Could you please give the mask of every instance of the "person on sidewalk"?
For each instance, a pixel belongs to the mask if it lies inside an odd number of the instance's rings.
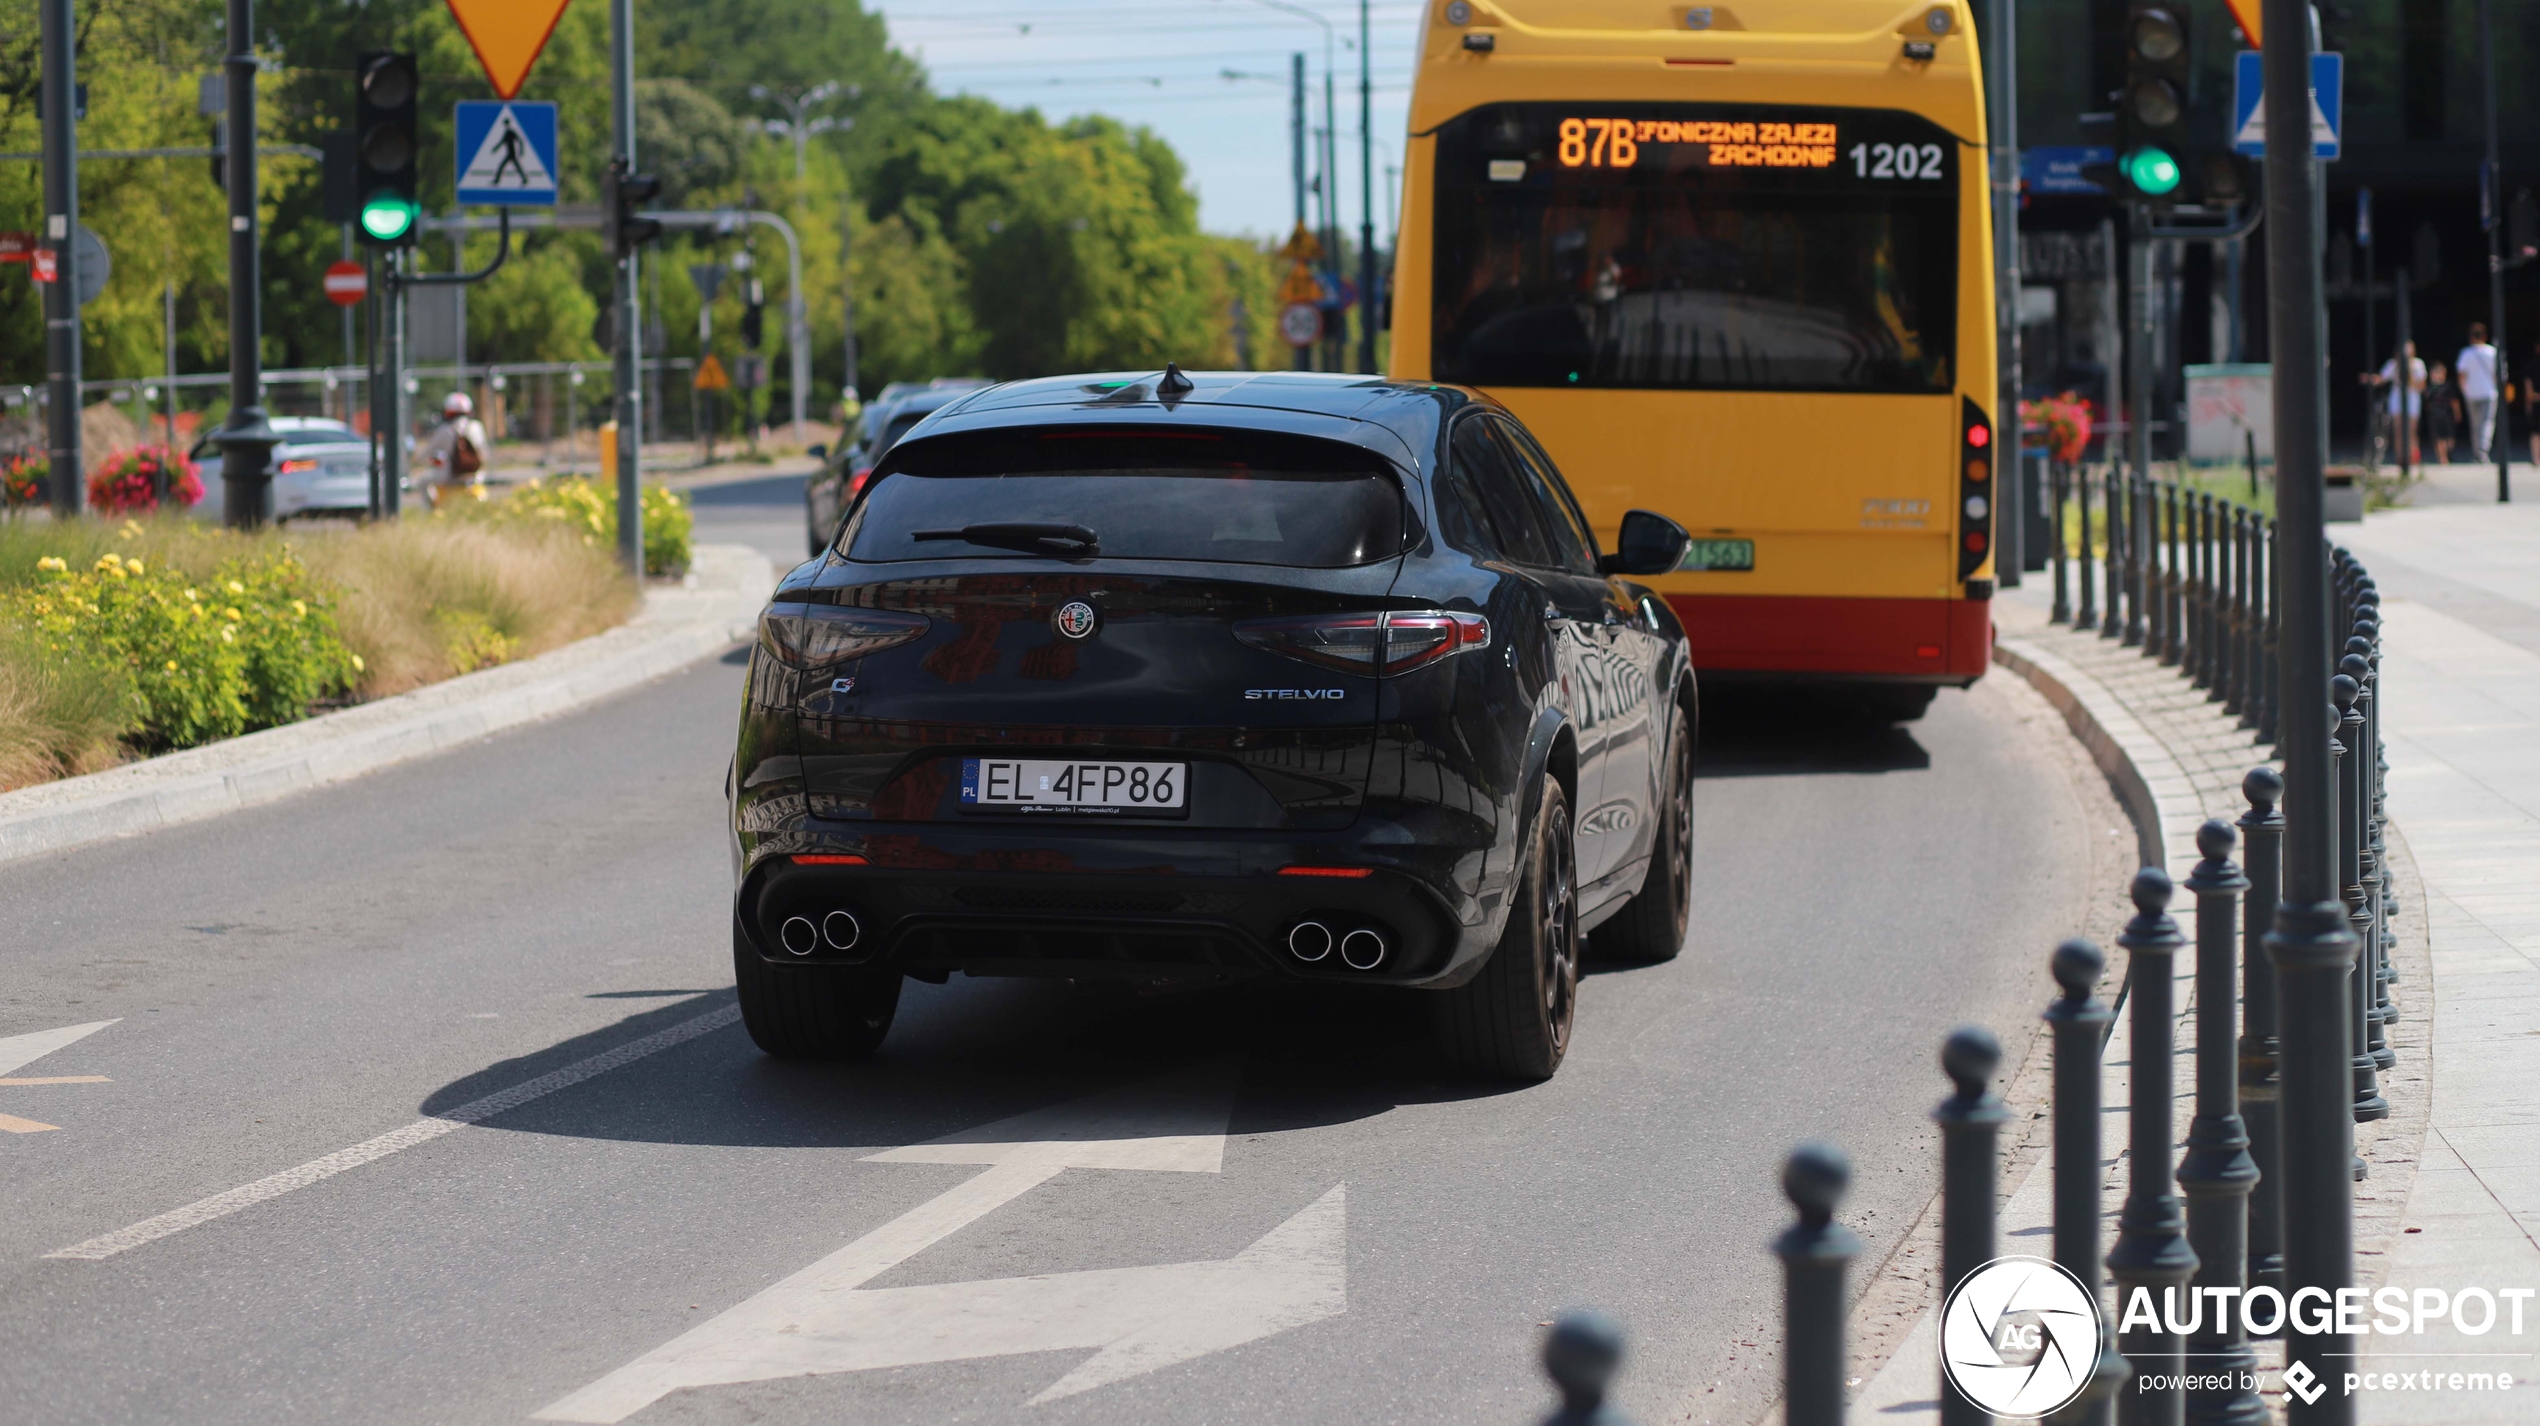
[[[2467,408],[2466,434],[2474,463],[2488,461],[2499,404],[2499,392],[2496,349],[2490,344],[2484,323],[2471,323],[2468,342],[2459,353],[2454,363],[2460,395]]]
[[[462,391],[452,391],[443,402],[443,422],[430,433],[422,447],[420,464],[427,473],[426,493],[430,506],[436,511],[457,500],[483,500],[488,439],[483,425],[473,417],[472,400]]]
[[[2421,464],[2421,454],[2417,431],[2427,380],[2427,364],[2418,356],[2414,343],[2410,342],[2402,350],[2407,369],[2404,384],[2400,372],[2400,356],[2385,362],[2377,374],[2366,379],[2371,385],[2387,389],[2384,411],[2391,428],[2393,446],[2404,438],[2410,464]]]
[[[2425,400],[2425,418],[2426,438],[2435,448],[2435,463],[2447,465],[2452,462],[2452,448],[2460,430],[2462,420],[2461,393],[2447,368],[2440,362],[2432,364]]]

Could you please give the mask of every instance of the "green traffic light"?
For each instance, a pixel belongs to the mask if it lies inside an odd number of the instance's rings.
[[[393,242],[406,236],[416,222],[418,211],[414,203],[392,194],[381,194],[368,199],[362,207],[359,219],[362,228],[374,241]]]
[[[2126,181],[2138,192],[2151,197],[2165,196],[2176,190],[2181,183],[2182,172],[2178,161],[2165,150],[2152,146],[2144,146],[2133,150],[2124,156],[2120,166]]]

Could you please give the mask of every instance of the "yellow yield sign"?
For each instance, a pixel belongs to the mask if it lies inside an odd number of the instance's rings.
[[[694,389],[700,391],[720,391],[728,388],[731,384],[729,376],[716,355],[709,353],[701,361],[696,369],[692,384]]]
[[[503,100],[513,99],[562,15],[569,0],[447,0],[448,7],[472,46],[494,90]]]

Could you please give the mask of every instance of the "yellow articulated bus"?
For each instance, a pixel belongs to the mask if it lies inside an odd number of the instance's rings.
[[[1939,685],[1972,683],[1990,659],[1996,368],[1984,116],[1974,32],[1964,0],[1753,0],[1690,6],[1670,0],[1430,0],[1414,91],[1396,278],[1391,376],[1476,385],[1508,404],[1544,442],[1608,543],[1628,508],[1668,513],[1696,536],[1680,571],[1654,581],[1681,615],[1706,673],[1857,681],[1900,717],[1919,713]]]

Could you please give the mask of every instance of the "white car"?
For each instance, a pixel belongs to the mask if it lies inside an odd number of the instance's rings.
[[[273,516],[277,521],[308,514],[366,515],[370,505],[370,441],[345,422],[323,418],[280,416],[269,420],[284,442],[274,451]],[[223,456],[216,430],[198,442],[189,455],[196,462],[206,493],[202,508],[218,512],[223,498],[220,485]]]

